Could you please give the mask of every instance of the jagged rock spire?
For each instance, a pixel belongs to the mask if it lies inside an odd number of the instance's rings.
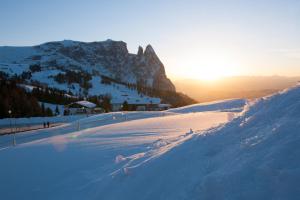
[[[145,56],[150,55],[156,55],[154,50],[150,44],[149,43],[146,47],[144,54]]]
[[[139,45],[137,54],[139,57],[143,55],[143,48],[140,46]]]

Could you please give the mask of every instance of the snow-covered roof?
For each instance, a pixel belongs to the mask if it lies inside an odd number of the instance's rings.
[[[88,101],[79,101],[75,102],[75,103],[88,108],[92,108],[96,107],[96,104],[93,103]]]
[[[30,92],[35,88],[37,87],[35,86],[24,84],[19,84],[17,85],[23,88],[27,91]]]

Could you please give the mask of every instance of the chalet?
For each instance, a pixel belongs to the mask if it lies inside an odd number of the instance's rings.
[[[171,108],[171,105],[169,104],[159,104],[158,106],[158,110],[161,110],[159,111],[163,110],[167,110]]]
[[[125,97],[127,98],[113,99],[111,100],[112,110],[113,111],[119,111],[123,110],[123,104],[125,101],[129,104],[128,105],[129,110],[134,111],[144,111],[149,110],[147,111],[154,110],[158,110],[158,107],[160,103],[160,99],[158,98],[153,98],[147,97],[143,98],[139,98]]]
[[[64,112],[66,115],[83,114],[87,114],[100,113],[104,111],[100,108],[96,107],[96,104],[93,103],[88,101],[79,101],[75,102],[65,106],[64,108]]]

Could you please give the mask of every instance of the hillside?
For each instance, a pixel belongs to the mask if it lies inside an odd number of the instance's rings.
[[[8,79],[12,79],[28,91],[30,92],[33,88],[40,87],[45,87],[57,89],[69,95],[83,98],[89,96],[109,96],[113,102],[123,103],[124,101],[131,102],[159,103],[160,102],[172,104],[174,106],[181,106],[196,102],[182,94],[176,93],[174,85],[166,75],[164,66],[150,44],[144,49],[139,46],[137,54],[132,54],[128,52],[126,42],[109,40],[101,42],[82,42],[67,40],[62,41],[50,42],[39,45],[26,47],[12,47],[6,46],[0,47],[0,78]],[[46,102],[49,103],[59,103],[57,102]]]

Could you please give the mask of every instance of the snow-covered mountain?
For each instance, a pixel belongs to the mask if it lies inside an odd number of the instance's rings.
[[[102,77],[107,77],[119,82],[137,84],[161,90],[168,90],[175,91],[175,88],[171,81],[167,78],[164,67],[150,44],[144,49],[139,46],[137,54],[132,54],[128,52],[126,42],[109,40],[101,42],[88,42],[90,43],[76,41],[64,40],[65,41],[50,42],[35,46],[27,47],[0,47],[0,71],[4,72],[10,75],[19,75],[31,81],[36,81],[46,84],[50,87],[62,89],[77,94],[86,89],[86,94],[94,95],[98,95],[104,91],[110,90],[104,82]],[[79,73],[81,77],[87,77],[83,80],[73,80]]]

